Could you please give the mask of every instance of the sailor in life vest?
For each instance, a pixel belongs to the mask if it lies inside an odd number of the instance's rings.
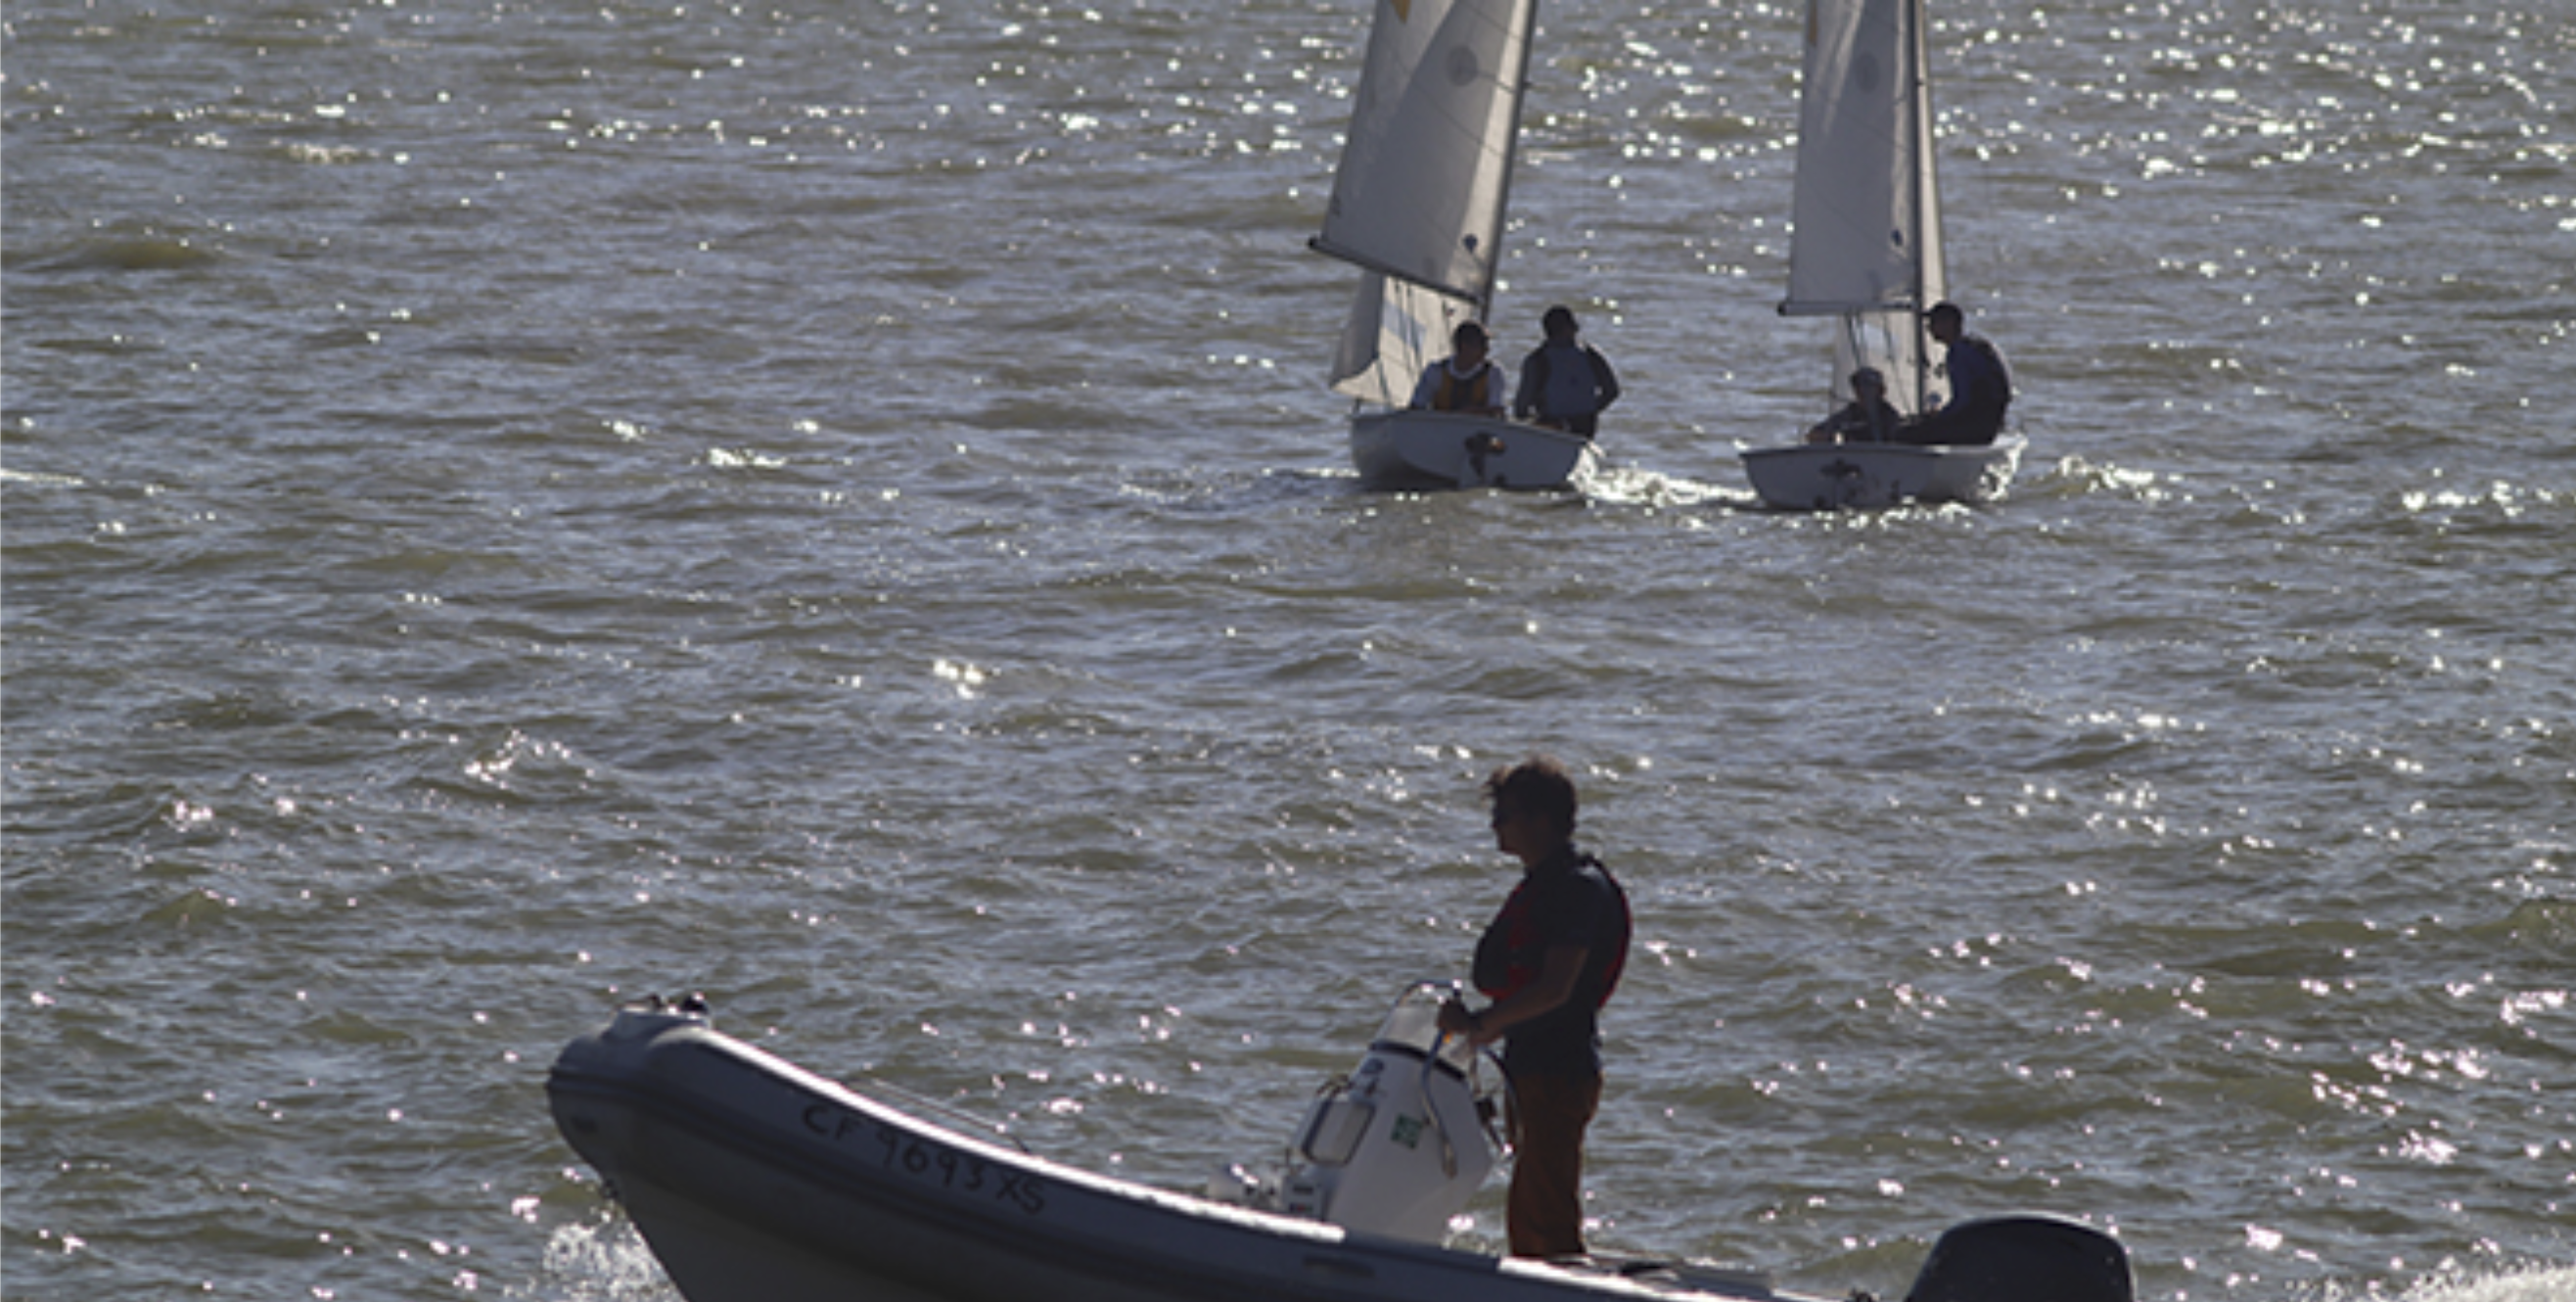
[[[1453,355],[1427,367],[1418,382],[1411,404],[1413,408],[1499,417],[1504,414],[1505,388],[1501,371],[1488,360],[1489,338],[1484,327],[1476,321],[1461,322],[1453,332]]]
[[[1512,413],[1548,428],[1566,430],[1590,439],[1597,431],[1599,414],[1615,403],[1621,392],[1615,373],[1601,353],[1578,340],[1579,326],[1571,310],[1561,305],[1551,307],[1541,319],[1547,342],[1524,357]]]
[[[1480,1046],[1503,1041],[1502,1067],[1510,1086],[1505,1113],[1516,1153],[1505,1218],[1510,1250],[1515,1257],[1556,1258],[1585,1255],[1581,1185],[1585,1134],[1598,1109],[1603,1080],[1599,1013],[1619,984],[1633,934],[1626,893],[1603,864],[1573,844],[1578,802],[1573,782],[1561,764],[1543,756],[1495,772],[1485,781],[1497,849],[1521,861],[1522,877],[1476,944],[1471,979],[1492,1003],[1473,1013],[1454,1000],[1441,1006],[1437,1025]]]

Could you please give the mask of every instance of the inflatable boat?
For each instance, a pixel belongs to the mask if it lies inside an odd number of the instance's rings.
[[[1449,1224],[1495,1168],[1503,1149],[1491,1125],[1500,1082],[1463,1041],[1438,1032],[1435,1014],[1452,987],[1425,982],[1400,995],[1356,1069],[1322,1088],[1274,1167],[1228,1166],[1199,1191],[1176,1191],[1088,1173],[938,1117],[939,1107],[864,1093],[716,1032],[702,1000],[648,1000],[621,1008],[605,1028],[572,1041],[552,1067],[546,1088],[560,1133],[596,1171],[689,1302],[1614,1302],[1824,1302],[1776,1292],[1761,1273],[1685,1262],[1599,1259],[1511,1260],[1442,1246]],[[2050,1216],[2015,1215],[1961,1224],[1941,1236],[1909,1294],[1910,1302],[2133,1302],[2126,1252],[2101,1231]]]

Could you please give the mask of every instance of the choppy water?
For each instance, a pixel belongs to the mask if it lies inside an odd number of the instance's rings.
[[[1321,210],[1366,12],[1362,4],[658,3],[28,0],[5,14],[5,1286],[12,1298],[670,1298],[545,1117],[544,1066],[625,994],[703,988],[726,1025],[818,1069],[962,1099],[1055,1157],[1173,1185],[1274,1146],[1405,979],[1453,975],[1511,872],[1486,846],[1474,780],[1532,748],[1578,766],[1588,838],[1631,886],[1642,948],[1611,1018],[1613,1077],[1593,1151],[1598,1243],[1767,1264],[1801,1287],[1898,1289],[1943,1224],[2034,1205],[2116,1226],[2151,1297],[2509,1302],[2576,1296],[2576,442],[2566,422],[2576,287],[2576,13],[2564,5],[1938,4],[1953,279],[2019,370],[2034,455],[2002,507],[1808,519],[1753,511],[1731,453],[1812,420],[1827,377],[1813,324],[1779,321],[1798,18],[1788,5],[1559,4],[1546,15],[1501,328],[1517,353],[1547,302],[1573,302],[1628,381],[1606,478],[1576,495],[1389,497],[1354,490],[1321,376],[1349,280],[1300,247]]]

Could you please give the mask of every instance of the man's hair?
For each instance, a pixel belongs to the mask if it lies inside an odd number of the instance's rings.
[[[1485,790],[1494,809],[1498,812],[1507,807],[1544,817],[1571,837],[1576,825],[1578,802],[1574,783],[1563,766],[1550,756],[1535,755],[1517,765],[1496,768],[1485,782]]]

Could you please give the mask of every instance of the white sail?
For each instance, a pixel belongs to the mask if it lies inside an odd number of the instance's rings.
[[[1833,389],[1838,399],[1848,396],[1847,374],[1859,365],[1876,366],[1886,375],[1891,402],[1908,415],[1940,405],[1934,378],[1925,363],[1925,339],[1918,314],[1946,295],[1933,145],[1923,0],[1809,0],[1789,291],[1783,314],[1840,316]]]
[[[1472,317],[1475,308],[1464,301],[1439,295],[1410,283],[1372,272],[1363,276],[1332,366],[1331,389],[1359,401],[1398,408],[1408,404],[1418,378],[1433,360],[1446,355],[1455,325]]]
[[[1500,244],[1536,0],[1378,0],[1369,49],[1324,226],[1313,247],[1373,271],[1471,302],[1481,315],[1491,294]]]

